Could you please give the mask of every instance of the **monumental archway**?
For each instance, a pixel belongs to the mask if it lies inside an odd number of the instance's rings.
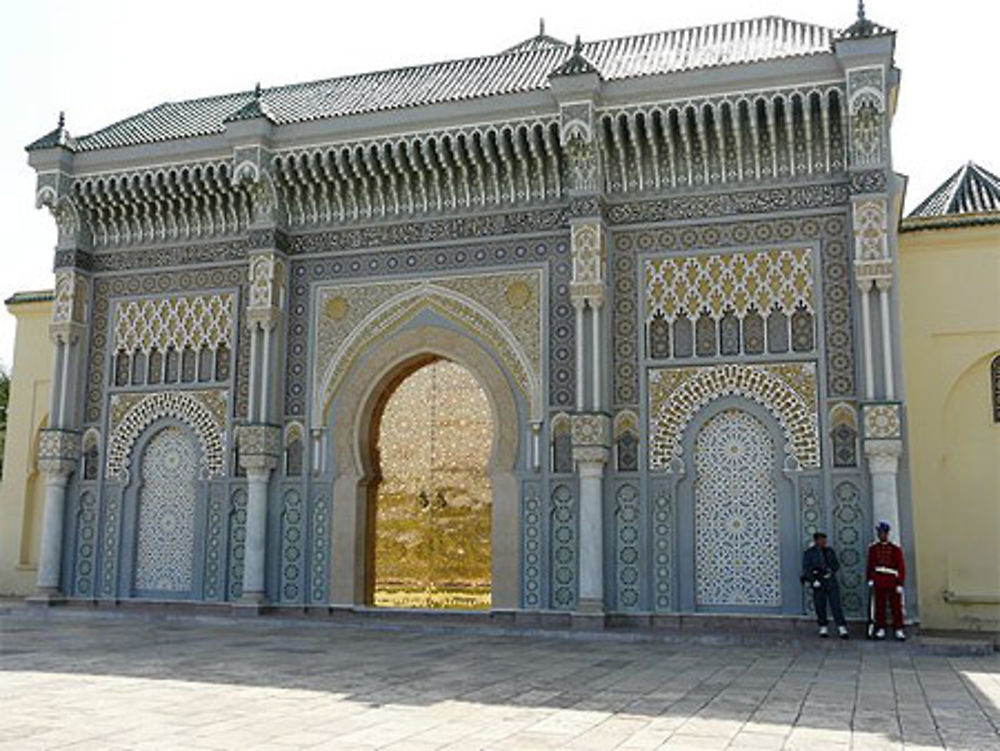
[[[517,608],[519,587],[518,542],[518,485],[514,472],[518,454],[520,413],[511,380],[485,348],[466,335],[442,326],[424,326],[405,329],[389,340],[378,344],[347,373],[331,405],[328,423],[331,427],[334,468],[331,602],[338,606],[369,605],[374,582],[373,547],[370,543],[380,471],[372,447],[376,445],[379,419],[387,400],[403,380],[419,368],[440,358],[457,364],[469,371],[480,385],[488,401],[492,426],[491,449],[487,468],[491,497],[491,608],[500,609]]]

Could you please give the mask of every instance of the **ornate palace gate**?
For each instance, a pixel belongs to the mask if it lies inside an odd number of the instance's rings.
[[[77,139],[63,124],[28,147],[38,177],[37,200],[56,217],[53,399],[37,453],[47,484],[38,588],[44,597],[193,599],[251,607],[366,608],[377,571],[370,543],[381,470],[372,450],[386,396],[414,367],[439,358],[467,368],[484,392],[492,427],[488,461],[491,608],[529,619],[647,615],[690,611],[801,614],[809,607],[797,582],[796,560],[814,531],[825,528],[841,556],[845,605],[858,616],[863,606],[862,556],[874,517],[885,517],[909,543],[910,521],[894,270],[896,205],[903,189],[891,166],[889,132],[898,81],[891,31],[862,18],[842,32],[776,17],[572,45],[544,35],[478,58],[167,104]]]

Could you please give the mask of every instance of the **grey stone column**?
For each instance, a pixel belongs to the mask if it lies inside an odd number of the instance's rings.
[[[79,437],[76,432],[57,429],[47,429],[42,431],[39,442],[39,467],[45,479],[46,491],[43,512],[43,522],[40,559],[36,582],[37,594],[33,599],[39,602],[60,598],[61,557],[64,526],[67,482],[75,467],[79,448]]]
[[[269,484],[270,474],[276,466],[281,449],[281,430],[279,426],[257,424],[244,426],[239,429],[238,435],[241,463],[246,472],[248,481],[246,533],[244,560],[243,593],[238,604],[258,608],[267,603],[266,586],[266,548]]]
[[[603,484],[605,466],[610,456],[610,442],[611,424],[610,417],[603,414],[592,413],[572,415],[573,454],[580,480],[579,523],[579,556],[580,578],[578,611],[585,616],[604,613]]]
[[[872,486],[872,504],[874,521],[886,520],[891,526],[891,537],[896,543],[900,542],[900,523],[898,488],[898,465],[904,451],[901,426],[900,404],[895,402],[876,402],[863,405],[864,452],[867,460]]]

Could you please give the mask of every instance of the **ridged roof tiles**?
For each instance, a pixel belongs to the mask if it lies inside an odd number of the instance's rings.
[[[259,102],[268,117],[278,125],[546,89],[551,72],[568,61],[573,53],[569,46],[542,34],[498,54],[262,89]],[[580,52],[606,82],[616,80],[829,52],[835,31],[824,27],[776,17],[760,18],[583,43]],[[73,141],[71,148],[80,152],[222,133],[225,121],[253,101],[254,91],[244,92],[162,104]],[[29,149],[47,147],[47,139],[31,145]]]
[[[995,212],[1000,212],[1000,177],[970,161],[954,173],[909,214],[909,218],[921,218],[954,216],[966,214],[981,214]]]

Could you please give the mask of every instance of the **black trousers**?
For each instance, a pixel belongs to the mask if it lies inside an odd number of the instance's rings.
[[[828,622],[827,609],[828,602],[832,611],[833,617],[837,625],[846,625],[843,613],[838,584],[833,579],[823,581],[820,587],[812,587],[817,622],[821,626],[826,626]]]

